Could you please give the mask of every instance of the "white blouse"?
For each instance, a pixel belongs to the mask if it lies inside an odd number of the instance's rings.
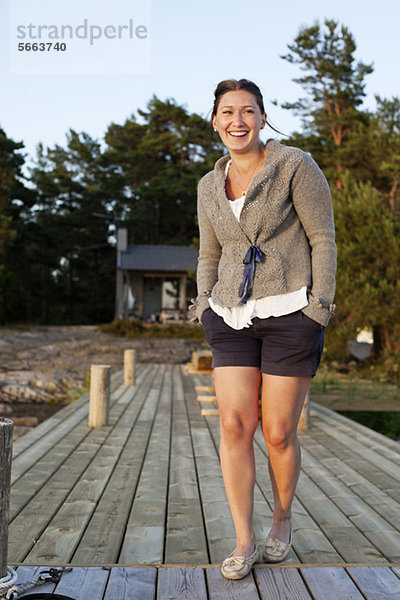
[[[254,300],[249,300],[244,304],[232,308],[220,306],[209,297],[209,303],[212,310],[222,317],[226,324],[237,330],[248,327],[252,324],[251,320],[256,317],[261,318],[276,317],[285,315],[294,312],[303,308],[308,305],[307,292],[307,287],[305,286],[300,289],[289,293],[265,297]],[[234,200],[228,201],[235,216],[238,221],[245,201],[245,195]],[[231,162],[229,159],[225,171],[225,177],[227,175]]]

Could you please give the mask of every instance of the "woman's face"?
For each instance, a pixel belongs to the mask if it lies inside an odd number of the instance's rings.
[[[242,153],[252,151],[259,151],[260,142],[259,137],[259,131],[264,127],[266,120],[266,113],[262,114],[253,94],[245,90],[227,91],[220,99],[216,115],[212,118],[213,127],[217,129],[222,141],[229,151]]]

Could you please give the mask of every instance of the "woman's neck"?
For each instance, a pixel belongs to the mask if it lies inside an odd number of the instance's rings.
[[[248,172],[252,170],[256,164],[265,158],[265,146],[261,142],[258,147],[245,153],[230,152],[231,162],[231,166],[233,166],[236,172],[239,176],[241,175],[245,176]]]

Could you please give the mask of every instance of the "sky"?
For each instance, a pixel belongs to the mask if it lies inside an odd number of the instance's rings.
[[[65,145],[65,135],[69,128],[87,133],[101,141],[109,123],[122,123],[139,109],[144,109],[153,94],[162,100],[173,98],[190,111],[209,117],[215,86],[221,79],[246,77],[256,82],[262,90],[269,119],[282,131],[289,133],[300,128],[299,120],[290,112],[273,105],[272,100],[280,102],[294,101],[304,94],[301,87],[291,80],[301,74],[299,67],[281,59],[301,26],[311,26],[316,20],[333,19],[347,26],[354,37],[357,45],[356,57],[363,62],[374,64],[374,71],[367,79],[365,107],[374,110],[374,94],[389,97],[400,94],[399,37],[400,3],[396,0],[337,0],[331,3],[321,0],[285,1],[255,0],[116,0],[0,0],[0,66],[2,87],[0,93],[0,126],[14,141],[23,141],[29,156],[34,156],[37,144],[41,142],[46,146]],[[31,22],[51,23],[57,16],[65,23],[80,24],[86,17],[90,23],[127,23],[130,17],[134,26],[146,25],[146,40],[95,40],[93,44],[67,40],[70,49],[75,47],[75,56],[59,53],[52,54],[52,72],[45,72],[39,62],[39,54],[16,53],[16,24]],[[29,72],[16,72],[16,64],[21,68]],[[42,54],[42,60],[50,60],[50,55]]]

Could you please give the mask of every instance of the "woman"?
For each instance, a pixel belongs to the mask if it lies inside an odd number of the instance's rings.
[[[198,214],[200,245],[197,275],[198,295],[191,308],[204,327],[206,338],[212,349],[216,394],[219,406],[221,429],[220,455],[223,477],[236,533],[236,547],[222,565],[222,575],[233,580],[244,577],[260,557],[253,528],[253,494],[255,479],[253,438],[258,422],[259,387],[262,380],[262,427],[269,458],[269,468],[274,498],[272,524],[261,553],[263,561],[280,562],[289,554],[292,541],[291,507],[300,469],[300,450],[297,434],[298,422],[311,379],[315,375],[323,349],[324,331],[334,309],[336,254],[332,205],[329,188],[324,176],[310,155],[297,148],[285,146],[272,139],[263,144],[258,135],[267,123],[261,92],[253,82],[242,79],[221,81],[215,91],[212,124],[228,151],[200,181],[198,187]]]

